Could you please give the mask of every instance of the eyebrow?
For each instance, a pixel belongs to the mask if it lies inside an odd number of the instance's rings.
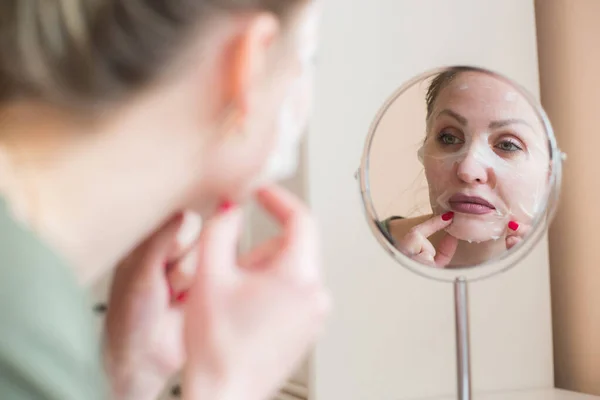
[[[517,118],[508,119],[495,121],[490,122],[488,129],[498,129],[509,125],[518,124],[522,124],[531,127],[531,125],[526,121],[522,119]],[[467,118],[456,112],[452,110],[448,109],[444,109],[438,113],[438,116],[443,115],[447,115],[453,118],[458,121],[461,125],[466,126],[469,124]]]
[[[449,109],[444,109],[438,113],[438,117],[441,115],[447,115],[453,118],[458,121],[461,125],[466,126],[468,121],[465,117]]]
[[[531,125],[523,119],[513,118],[514,119],[509,119],[496,121],[492,121],[489,125],[490,130],[491,129],[496,129],[515,124],[522,124],[531,127]]]

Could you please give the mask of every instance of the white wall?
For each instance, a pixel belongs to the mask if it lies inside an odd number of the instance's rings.
[[[316,349],[313,360],[313,400],[395,400],[454,393],[455,387],[452,286],[427,281],[406,271],[386,255],[371,236],[361,211],[358,187],[353,175],[357,168],[368,127],[380,105],[393,90],[407,79],[423,70],[445,64],[477,64],[506,74],[534,92],[538,92],[537,60],[533,1],[519,0],[325,0],[317,81],[316,112],[309,135],[306,157],[307,188],[310,204],[320,220],[323,232],[326,274],[335,299],[336,308],[326,334]],[[506,274],[471,286],[471,310],[474,389],[479,390],[515,389],[552,386],[552,353],[547,246],[544,240],[526,261]]]

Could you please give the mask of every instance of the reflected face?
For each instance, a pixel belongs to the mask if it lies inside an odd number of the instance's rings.
[[[420,153],[428,182],[431,206],[436,215],[450,210],[455,212],[455,217],[447,232],[459,239],[474,242],[481,242],[503,238],[509,222],[528,223],[539,213],[546,193],[550,166],[548,141],[536,112],[519,91],[506,82],[481,72],[462,72],[455,76],[440,90],[427,124],[427,136]]]

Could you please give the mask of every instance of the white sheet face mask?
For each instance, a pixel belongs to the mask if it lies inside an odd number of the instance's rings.
[[[314,68],[314,58],[316,53],[317,37],[317,29],[319,18],[319,9],[315,3],[307,10],[308,14],[298,31],[297,42],[297,56],[300,63],[301,73],[291,82],[285,99],[280,110],[278,120],[278,139],[276,145],[271,154],[262,175],[263,179],[270,181],[286,179],[294,175],[298,167],[299,161],[299,146],[311,113],[312,91]]]
[[[418,152],[419,160],[424,164],[429,187],[431,204],[435,214],[440,214],[450,211],[455,211],[453,222],[445,231],[461,240],[472,242],[481,242],[503,238],[506,232],[509,221],[531,222],[541,210],[546,193],[549,167],[549,156],[544,147],[548,143],[540,136],[539,140],[530,142],[524,154],[520,153],[513,158],[501,155],[503,151],[493,147],[497,144],[490,133],[485,132],[472,135],[465,135],[464,143],[448,148],[440,148],[437,134],[431,134]],[[468,212],[460,212],[452,204],[452,197],[458,194],[479,197],[493,205],[493,211],[480,214]],[[465,182],[473,179],[474,183]]]

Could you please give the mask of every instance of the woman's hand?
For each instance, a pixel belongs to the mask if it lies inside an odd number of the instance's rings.
[[[410,258],[421,263],[442,268],[448,265],[452,259],[456,251],[458,244],[458,239],[446,233],[438,244],[438,249],[435,248],[428,238],[435,233],[448,227],[451,223],[454,215],[451,211],[442,215],[435,215],[430,219],[410,229],[407,234],[395,243],[397,249]]]
[[[273,216],[282,228],[282,234],[259,247],[238,261],[236,253],[241,226],[241,211],[235,207],[219,214],[204,226],[200,240],[200,263],[185,306],[185,340],[187,359],[184,374],[183,397],[188,399],[239,400],[265,400],[275,393],[301,361],[321,330],[330,306],[330,299],[323,286],[319,265],[320,261],[316,227],[307,209],[295,198],[280,189],[270,188],[259,192],[258,201],[269,214]]]
[[[507,250],[509,250],[521,242],[529,233],[531,229],[531,225],[524,223],[519,223],[515,220],[511,220],[508,224],[506,239],[506,246]]]
[[[169,288],[167,280],[166,265],[174,267],[170,260],[176,259],[180,250],[177,241],[177,235],[182,223],[182,216],[175,216],[136,249],[117,267],[112,284],[105,325],[106,342],[105,353],[108,371],[116,399],[155,400],[164,388],[167,381],[182,367],[184,359],[183,346],[183,308]],[[180,262],[187,262],[198,254],[191,252]]]

